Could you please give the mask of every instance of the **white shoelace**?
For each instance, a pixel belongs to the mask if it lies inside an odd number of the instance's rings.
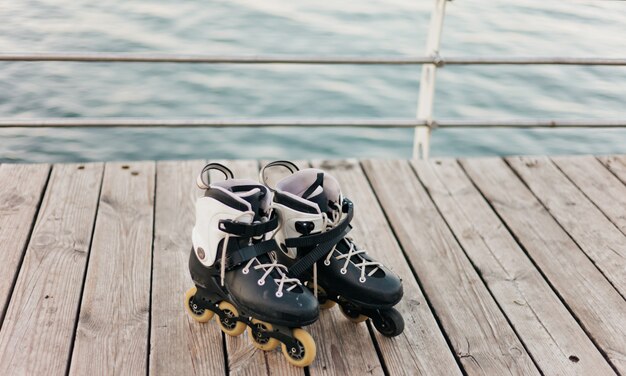
[[[266,271],[261,278],[257,282],[260,286],[264,285],[266,279],[273,270],[276,270],[281,276],[279,280],[274,279],[278,284],[278,289],[275,295],[279,298],[283,296],[283,289],[285,284],[293,284],[285,290],[290,291],[302,283],[296,278],[291,278],[287,276],[284,272],[288,269],[285,265],[281,264],[274,260],[272,263],[262,263],[256,258],[252,258],[246,265],[242,271],[247,274],[247,273],[255,259],[258,263],[258,265],[253,266],[253,270],[263,269]]]
[[[248,261],[248,262],[242,270],[243,274],[247,274],[254,261],[258,262],[258,265],[253,266],[254,270],[263,269],[265,272],[261,278],[256,282],[261,286],[265,284],[265,279],[270,275],[273,270],[276,270],[281,276],[279,280],[273,279],[278,285],[278,289],[275,295],[278,297],[283,297],[283,289],[285,284],[293,284],[285,290],[290,291],[302,283],[296,278],[290,278],[285,274],[283,270],[287,270],[287,266],[280,264],[275,260],[271,263],[262,263],[255,257]],[[231,234],[227,233],[223,242],[220,269],[221,285],[224,286],[225,264],[227,247]],[[236,221],[243,216],[250,213],[246,212],[235,218]],[[264,236],[262,236],[256,239],[259,240]]]
[[[368,254],[366,250],[357,248],[351,237],[345,237],[339,242],[344,241],[350,246],[348,253],[343,253],[343,254],[336,250],[338,243],[331,249],[324,261],[324,265],[330,265],[328,264],[336,251],[339,255],[334,257],[338,260],[345,259],[344,265],[341,270],[341,274],[345,274],[353,256],[364,254]],[[358,257],[363,261],[359,263],[352,262],[355,266],[361,270],[360,281],[363,284],[366,280],[365,274],[366,276],[367,267],[374,266],[374,267],[367,275],[368,277],[373,275],[379,268],[382,264],[380,262],[372,261],[368,261],[362,257]],[[341,214],[339,210],[333,210],[332,213],[333,219],[329,219],[325,213],[323,214],[324,220],[324,227],[328,227],[332,228],[338,222],[341,217]]]

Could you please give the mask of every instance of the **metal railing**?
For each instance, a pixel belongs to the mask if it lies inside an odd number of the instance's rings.
[[[575,120],[553,119],[505,119],[437,120],[433,118],[433,107],[435,90],[436,70],[447,65],[577,65],[600,66],[626,66],[626,58],[580,57],[442,57],[439,52],[442,28],[447,0],[435,0],[428,32],[425,56],[408,56],[404,57],[374,56],[367,57],[357,56],[249,56],[117,53],[0,53],[0,62],[10,62],[147,63],[233,64],[314,64],[337,65],[422,65],[421,76],[416,119],[273,119],[269,118],[255,119],[196,118],[166,119],[132,118],[50,118],[38,119],[0,118],[0,128],[19,127],[31,128],[36,127],[266,127],[285,126],[308,127],[369,127],[392,128],[416,128],[412,154],[416,158],[428,158],[430,146],[430,136],[432,129],[466,127],[508,127],[523,128],[546,127],[590,127],[605,128],[626,127],[626,119],[579,119]]]
[[[412,65],[433,64],[438,67],[443,67],[447,65],[583,65],[606,66],[626,66],[626,58],[568,57],[457,57],[444,58],[438,55],[430,56],[410,56],[404,57],[372,56],[368,57],[360,56],[315,56],[255,55],[251,56],[205,55],[159,54],[141,53],[0,53],[0,62],[60,62],[151,63],[184,63],[207,64],[298,64],[349,65]]]
[[[163,119],[141,118],[58,118],[28,119],[0,118],[0,128],[29,128],[46,127],[65,128],[88,127],[100,128],[115,127],[168,127],[172,128],[187,127],[284,127],[292,126],[301,127],[352,127],[375,128],[402,128],[425,127],[430,129],[443,128],[461,128],[465,127],[482,128],[507,127],[520,128],[554,128],[558,127],[579,128],[591,127],[600,128],[617,128],[626,127],[626,120],[562,120],[540,119],[522,120],[518,119],[474,120],[460,120],[456,119],[433,121],[428,121],[416,119],[389,118],[375,119],[368,118],[360,119],[306,119],[262,118],[258,119],[196,118]]]

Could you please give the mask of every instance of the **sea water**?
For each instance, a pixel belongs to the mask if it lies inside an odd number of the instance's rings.
[[[397,0],[319,2],[314,0],[134,1],[40,0],[4,1],[0,2],[0,52],[120,52],[249,55],[278,55],[423,56],[433,1]],[[178,64],[29,62],[0,62],[0,118],[84,117],[215,118],[415,118],[421,66],[232,65]],[[330,128],[308,129],[288,128],[88,129],[0,129],[0,161],[53,162],[68,161],[212,158],[285,158],[410,157],[412,148],[413,129]],[[626,57],[626,3],[609,1],[516,1],[455,0],[447,4],[441,48],[441,56],[533,56]],[[626,119],[626,67],[544,66],[447,66],[438,70],[434,111],[436,119]],[[626,153],[626,129],[530,129],[435,129],[430,152],[435,156],[460,156],[524,154]]]

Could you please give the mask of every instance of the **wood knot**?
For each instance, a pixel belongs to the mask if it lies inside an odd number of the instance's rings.
[[[0,197],[0,210],[5,211],[10,211],[18,208],[27,200],[23,196],[15,193],[4,195],[4,196]]]

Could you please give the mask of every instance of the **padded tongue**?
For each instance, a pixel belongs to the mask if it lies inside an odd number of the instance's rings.
[[[260,220],[263,215],[261,208],[261,204],[265,195],[265,192],[260,190],[258,187],[244,186],[232,186],[232,191],[238,196],[249,203],[251,207],[251,209],[255,214],[254,221]]]

